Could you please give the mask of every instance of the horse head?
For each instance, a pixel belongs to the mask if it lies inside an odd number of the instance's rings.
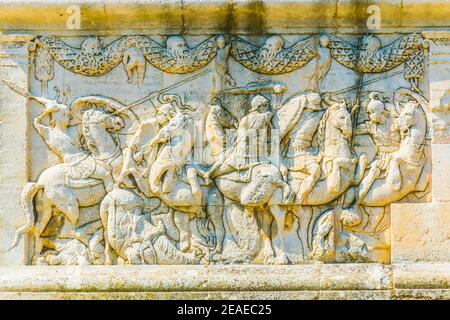
[[[120,131],[125,125],[124,119],[121,117],[110,113],[103,109],[89,109],[83,113],[82,119],[82,123],[85,125],[95,124],[106,130],[111,131]]]
[[[125,125],[124,119],[120,116],[114,115],[102,108],[100,109],[92,108],[83,112],[82,117],[82,135],[90,152],[97,156],[101,155],[107,158],[111,157],[116,154],[120,146],[120,141],[118,137],[118,133]]]
[[[328,129],[335,138],[336,128],[346,140],[350,139],[352,135],[352,125],[351,116],[346,107],[346,104],[344,100],[339,101],[341,102],[335,102],[328,108],[323,117],[321,121],[320,126],[324,130]]]
[[[347,109],[345,101],[341,101],[339,102],[333,102],[324,114],[319,124],[318,135],[318,143],[322,153],[327,156],[335,156],[342,155],[340,156],[350,157],[349,139],[352,137],[352,123],[350,114]]]
[[[420,106],[418,102],[411,100],[405,104],[398,121],[400,129],[403,134],[406,134],[409,130],[409,128],[413,127],[420,119],[424,118],[423,113]]]
[[[352,123],[351,116],[346,107],[346,104],[344,100],[336,105],[332,106],[333,110],[333,114],[332,121],[334,127],[340,130],[344,138],[348,139],[347,140],[351,138],[352,134]]]

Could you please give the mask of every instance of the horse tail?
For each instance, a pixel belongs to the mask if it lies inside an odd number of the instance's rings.
[[[43,189],[43,185],[36,183],[29,182],[31,183],[27,183],[21,193],[21,205],[26,218],[25,224],[16,229],[13,243],[10,247],[9,250],[15,247],[18,243],[23,234],[31,230],[34,225],[35,221],[34,212],[34,205],[33,201],[36,194],[39,190]]]

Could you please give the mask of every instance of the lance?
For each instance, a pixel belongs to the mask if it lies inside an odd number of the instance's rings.
[[[358,69],[359,62],[360,58],[361,46],[361,37],[358,42],[358,54],[357,58],[356,69],[359,73],[357,86],[356,101],[351,111],[352,125],[352,135],[351,139],[350,144],[351,149],[353,149],[355,132],[357,125],[357,121],[359,113],[360,107],[360,99],[361,91],[363,83],[364,72]]]
[[[211,70],[205,70],[205,71],[187,78],[175,83],[175,84],[169,86],[158,91],[153,92],[142,98],[116,111],[112,114],[116,115],[143,103],[147,101],[152,99],[155,94],[161,94],[167,92],[180,86],[195,79],[207,74],[211,72]]]
[[[33,96],[25,89],[16,84],[11,81],[4,79],[3,78],[3,83],[5,84],[12,90],[18,94],[26,98],[29,98]]]

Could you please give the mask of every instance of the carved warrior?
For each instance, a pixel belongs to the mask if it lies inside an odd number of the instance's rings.
[[[427,102],[422,96],[409,90],[397,89],[395,100],[399,100],[403,97],[409,97],[409,101],[405,103],[401,112],[398,118],[397,124],[400,135],[400,143],[398,147],[395,151],[382,154],[376,159],[371,170],[365,179],[370,181],[363,181],[360,191],[360,203],[366,206],[383,206],[401,199],[409,193],[415,191],[423,191],[427,185],[428,181],[426,169],[424,173],[425,161],[425,146],[427,130],[427,119],[425,113],[427,109]],[[379,171],[384,169],[386,172],[383,179],[378,179]],[[374,175],[371,171],[376,170]]]
[[[118,150],[117,143],[110,135],[108,131],[117,131],[123,128],[124,122],[119,116],[114,116],[105,110],[87,110],[82,117],[82,124],[85,128],[85,132],[92,141],[103,141],[97,150],[99,157],[85,151],[78,142],[73,140],[66,132],[69,122],[69,107],[48,99],[37,97],[31,97],[44,105],[45,109],[43,113],[34,119],[35,128],[53,152],[60,158],[62,162],[43,171],[36,182],[29,182],[22,191],[21,200],[27,219],[26,224],[17,230],[13,247],[23,233],[33,229],[35,247],[33,261],[36,262],[43,248],[41,236],[52,216],[54,209],[59,210],[75,226],[80,216],[80,207],[98,204],[107,192],[111,191],[113,187],[113,175],[114,169],[112,165],[119,155],[114,151]],[[37,196],[42,204],[35,220],[34,213],[34,200]],[[51,116],[50,125],[43,125],[42,119]]]

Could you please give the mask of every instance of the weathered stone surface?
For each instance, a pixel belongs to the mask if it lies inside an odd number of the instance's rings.
[[[391,213],[392,233],[392,262],[415,261],[440,261],[444,262],[450,260],[450,228],[448,227],[450,218],[450,202],[436,202],[429,204],[396,204],[392,205]]]

